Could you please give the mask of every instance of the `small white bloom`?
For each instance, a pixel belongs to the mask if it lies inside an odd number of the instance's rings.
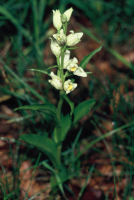
[[[80,40],[83,35],[83,33],[82,32],[78,33],[74,33],[74,31],[73,30],[69,31],[71,32],[71,34],[67,36],[67,43],[66,41],[67,46],[73,46],[77,44]]]
[[[64,82],[64,89],[66,93],[67,94],[74,90],[77,86],[77,83],[72,83],[70,79]]]
[[[55,40],[54,42],[52,38],[50,38],[51,40],[51,45],[50,45],[52,53],[57,57],[59,57],[61,52],[61,48],[57,42]]]
[[[80,67],[77,65],[78,62],[77,58],[73,57],[75,58],[69,60],[67,64],[66,69],[70,71],[71,72],[73,72],[73,74],[79,76],[83,77],[87,77],[87,75],[85,71]]]
[[[67,23],[70,19],[71,15],[73,11],[73,8],[71,8],[67,10],[63,13],[63,17],[65,15],[67,18]]]
[[[74,72],[78,67],[77,62],[78,64],[78,62],[77,58],[73,57],[75,58],[69,60],[66,66],[66,69],[72,72]]]
[[[60,78],[61,77],[59,77],[52,72],[51,71],[50,75],[52,79],[47,81],[51,83],[50,84],[58,90],[61,90],[62,88],[62,82]]]
[[[62,26],[61,18],[61,14],[59,10],[54,11],[53,9],[53,23],[54,27],[58,30],[60,30]]]
[[[56,40],[59,45],[61,45],[65,44],[67,39],[66,40],[66,35],[64,33],[62,28],[60,31],[60,33],[54,34],[53,35],[53,36]]]
[[[80,67],[76,68],[76,70],[72,73],[75,75],[83,77],[87,77],[87,75],[85,71]]]

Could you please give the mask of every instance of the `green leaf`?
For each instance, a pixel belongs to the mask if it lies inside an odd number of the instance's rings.
[[[53,111],[55,114],[56,110],[56,107],[52,104],[48,104],[50,103],[46,104],[37,104],[27,105],[20,107],[19,107],[15,109],[14,110],[14,111],[18,110],[27,109],[28,110],[41,111],[48,110],[46,109]]]
[[[81,67],[84,69],[89,61],[95,54],[101,50],[102,46],[100,46],[100,47],[90,53],[90,54],[83,58],[83,59],[80,64],[80,68]]]
[[[64,98],[70,106],[71,110],[70,115],[72,116],[74,109],[74,103],[70,100],[66,94],[63,95]]]
[[[50,66],[52,67],[47,68],[47,70],[54,68],[55,68],[59,67],[56,65],[54,66]]]
[[[73,125],[77,122],[83,117],[88,114],[92,107],[95,103],[96,101],[93,99],[89,100],[88,100],[81,103],[76,107],[74,109],[74,118]],[[69,114],[66,115],[66,116],[61,119],[61,141],[63,141],[64,140],[72,125],[72,121]]]
[[[37,148],[47,155],[55,167],[59,166],[58,165],[57,160],[57,148],[55,143],[50,139],[45,136],[43,136],[32,134],[25,134],[23,135],[19,138],[22,138],[20,139],[30,144],[31,145],[35,146]]]
[[[63,184],[67,179],[68,181],[68,173],[66,168],[64,167],[66,166],[61,165],[60,168],[60,170],[56,171],[57,170],[53,171],[54,175],[52,175],[50,180],[51,186],[52,188],[58,185],[60,190],[61,190],[62,194],[65,195],[64,192]]]
[[[43,166],[53,172],[54,175],[52,175],[50,180],[51,186],[52,188],[56,186],[58,183],[59,188],[64,196],[63,182],[68,179],[68,175],[67,170],[63,165],[60,166],[60,170],[58,171],[54,170],[47,162],[43,161],[42,164]]]
[[[50,76],[50,74],[45,70],[33,69],[29,69],[27,70],[34,71],[44,73]]]
[[[89,100],[88,100],[81,103],[77,106],[75,107],[74,112],[74,119],[73,124],[77,123],[81,118],[88,114],[91,109],[95,103],[96,101],[93,99]]]
[[[50,103],[46,104],[36,104],[23,106],[18,108],[14,109],[14,111],[19,110],[24,110],[22,109],[31,110],[42,112],[43,112],[52,116],[59,126],[59,121],[57,117],[56,111],[56,107],[52,104],[48,104]]]
[[[129,199],[127,200],[134,200],[134,198],[133,197],[129,197]]]
[[[45,161],[43,161],[42,164],[43,166],[54,173],[55,173],[55,170]]]
[[[77,48],[79,47],[67,47],[66,50],[78,49]]]
[[[71,119],[69,114],[66,115],[66,116],[61,119],[61,133],[60,131],[61,136],[61,140],[62,142],[65,138],[67,134],[71,127],[72,123]]]

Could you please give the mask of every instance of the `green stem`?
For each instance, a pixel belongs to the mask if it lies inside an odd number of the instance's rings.
[[[60,98],[57,109],[57,117],[60,123],[61,114],[61,110],[63,102],[63,96],[62,96],[64,92],[63,91],[62,89],[60,92]]]
[[[56,129],[56,137],[55,137],[58,143],[57,150],[57,155],[58,153],[57,157],[58,163],[61,163],[61,151],[62,147],[61,136],[61,129],[62,128],[58,127]],[[66,46],[64,46],[61,51],[61,64],[58,56],[57,58],[57,62],[59,69],[60,75],[61,81],[62,79],[62,83],[64,86],[64,81],[65,81],[63,69],[64,57],[64,53]],[[60,92],[60,97],[57,109],[57,117],[60,123],[61,119],[61,111],[63,103],[63,95],[64,93],[63,88]]]
[[[63,69],[64,59],[64,54],[66,46],[67,45],[63,46],[62,50],[61,51],[61,64],[60,61],[59,57],[57,57],[57,62],[60,74],[60,77],[62,81],[62,83],[63,85],[65,80],[64,75]]]
[[[63,25],[64,34],[66,35],[67,29],[67,22],[64,24]]]
[[[58,156],[57,154],[58,163],[61,163],[61,151],[62,147],[61,138],[61,133],[60,135],[61,131],[61,128],[59,127],[56,128],[57,142],[58,140],[57,152]],[[64,93],[62,89],[60,92],[60,98],[57,109],[57,117],[60,123],[61,119],[61,112],[63,101],[63,93]]]
[[[62,49],[61,54],[61,60],[60,73],[61,78],[63,85],[64,83],[64,79],[63,70],[64,56],[64,49]]]

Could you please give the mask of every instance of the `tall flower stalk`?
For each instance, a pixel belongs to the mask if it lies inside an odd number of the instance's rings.
[[[90,110],[95,103],[95,100],[91,99],[83,102],[78,105],[79,106],[74,107],[74,103],[69,99],[68,94],[74,90],[79,85],[72,80],[69,76],[75,76],[86,77],[89,72],[85,72],[84,69],[91,58],[95,54],[102,48],[100,47],[87,55],[81,62],[79,67],[77,57],[71,58],[71,49],[75,47],[72,47],[77,44],[81,41],[83,34],[82,32],[76,33],[72,30],[71,30],[69,35],[67,35],[67,26],[73,11],[72,7],[62,14],[61,14],[59,10],[53,11],[53,24],[57,31],[50,39],[50,45],[52,53],[55,55],[57,64],[53,67],[57,67],[57,71],[56,75],[52,70],[49,74],[47,70],[31,69],[31,70],[47,74],[50,77],[48,81],[53,87],[59,91],[59,100],[57,108],[52,104],[48,103],[42,104],[35,104],[23,106],[16,109],[27,109],[39,111],[44,112],[50,116],[53,120],[55,126],[51,133],[51,136],[35,134],[25,134],[21,136],[21,139],[30,144],[33,145],[48,156],[52,164],[52,167],[44,161],[43,166],[50,170],[51,170],[52,174],[51,178],[52,194],[50,199],[55,199],[55,195],[58,189],[58,187],[65,198],[63,186],[63,182],[68,179],[69,179],[70,173],[67,169],[68,166],[65,166],[65,163],[62,163],[61,158],[62,145],[69,131],[72,127],[75,124],[83,117],[88,114]],[[61,115],[63,102],[65,100],[69,104],[70,108],[70,114],[65,115]],[[75,159],[74,163],[78,161]],[[52,66],[48,69],[53,68]]]
[[[49,80],[50,84],[57,89],[60,90],[60,94],[59,101],[57,109],[57,116],[60,123],[61,119],[61,111],[64,98],[64,94],[67,94],[71,92],[77,87],[77,83],[73,83],[70,79],[67,79],[68,76],[73,74],[74,75],[85,77],[87,76],[86,72],[80,67],[77,65],[78,61],[76,58],[70,59],[70,51],[66,49],[73,46],[80,42],[81,38],[84,34],[82,32],[78,33],[74,33],[74,32],[75,31],[71,30],[69,35],[68,36],[66,35],[67,29],[67,23],[69,22],[73,9],[71,8],[61,14],[59,10],[53,11],[53,24],[56,29],[57,29],[57,33],[52,35],[54,36],[50,38],[51,40],[51,45],[50,45],[52,53],[56,56],[57,66],[58,66],[57,75],[52,74],[52,71],[50,75],[52,78],[52,80]],[[60,161],[61,155],[62,143],[58,143],[58,154],[59,162],[62,162]],[[56,128],[55,133],[56,134],[55,138],[60,138],[59,134],[60,134],[60,127]],[[59,141],[59,140],[60,139],[56,140]]]

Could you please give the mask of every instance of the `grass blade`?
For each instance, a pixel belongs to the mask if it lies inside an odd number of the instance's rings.
[[[30,33],[28,33],[30,32],[25,29],[23,29],[25,28],[20,25],[20,23],[16,20],[17,19],[13,17],[8,11],[8,10],[1,6],[0,7],[0,13],[5,16],[5,17],[11,21],[11,23],[12,23],[19,29],[20,29],[24,36],[24,37],[30,41],[32,41],[32,38]]]
[[[121,61],[121,62],[131,69],[133,68],[132,64],[128,62],[125,58],[116,51],[106,46],[108,45],[105,44],[101,41],[95,36],[94,36],[90,30],[82,26],[80,26],[83,32],[93,39],[94,40],[101,45],[115,57],[117,57],[115,58]]]
[[[22,80],[24,79],[21,79],[18,75],[13,72],[14,71],[7,66],[9,65],[6,65],[6,64],[2,59],[0,56],[0,61],[1,61],[3,65],[6,70],[7,71],[19,82],[26,88],[35,96],[41,100],[41,101],[46,102],[46,100],[38,93],[26,83]]]
[[[131,123],[124,125],[120,127],[105,134],[96,139],[89,144],[80,152],[78,154],[76,157],[75,161],[73,162],[75,162],[81,157],[84,152],[93,146],[93,145],[107,137],[108,137],[118,132],[119,131],[127,128],[134,125],[134,122],[131,122]]]

